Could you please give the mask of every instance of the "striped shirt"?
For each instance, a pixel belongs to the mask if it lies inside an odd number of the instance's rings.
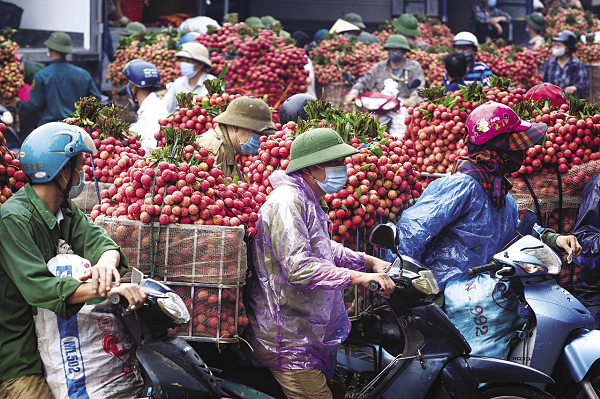
[[[472,65],[464,79],[465,85],[469,85],[475,81],[487,87],[489,86],[489,80],[493,74],[490,68],[484,63],[475,61]],[[442,82],[442,86],[448,86],[449,84],[447,74],[444,74]]]

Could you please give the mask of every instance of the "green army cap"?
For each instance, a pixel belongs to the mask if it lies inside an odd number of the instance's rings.
[[[303,168],[331,161],[358,153],[359,151],[353,147],[345,143],[339,134],[330,128],[318,128],[309,130],[295,138],[292,144],[290,152],[290,162],[286,170],[286,175]]]
[[[69,35],[63,32],[53,32],[50,36],[43,44],[48,48],[61,53],[68,54],[73,53],[73,49],[71,39]]]

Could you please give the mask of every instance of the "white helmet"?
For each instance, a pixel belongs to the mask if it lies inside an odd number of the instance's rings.
[[[473,33],[465,31],[463,31],[455,35],[453,43],[454,46],[461,45],[469,45],[474,46],[477,48],[480,46],[476,37]]]

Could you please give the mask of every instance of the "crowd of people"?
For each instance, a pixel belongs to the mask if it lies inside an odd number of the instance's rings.
[[[25,120],[29,114],[40,113],[36,129],[24,140],[19,157],[30,182],[0,208],[0,398],[53,398],[44,380],[33,319],[34,307],[52,310],[64,320],[77,314],[83,303],[115,293],[125,296],[133,310],[142,306],[147,294],[135,284],[120,283],[129,266],[123,251],[71,201],[81,192],[84,155],[98,151],[87,131],[58,121],[74,111],[74,104],[80,97],[101,95],[88,72],[65,61],[73,51],[69,34],[55,31],[45,43],[52,61],[34,75],[28,101],[10,100]],[[393,259],[391,251],[382,259],[348,249],[330,239],[327,228],[328,217],[321,207],[321,199],[342,189],[348,181],[344,159],[359,152],[331,129],[319,127],[298,136],[291,145],[288,169],[271,173],[270,180],[273,190],[260,210],[256,236],[251,243],[253,273],[247,285],[250,294],[247,302],[249,325],[244,335],[254,350],[248,355],[256,366],[269,368],[288,398],[334,398],[330,382],[334,374],[336,348],[348,337],[350,326],[343,299],[343,290],[355,285],[367,287],[372,280],[380,284],[383,297],[392,294],[396,286],[386,273]],[[508,106],[488,102],[472,112],[466,122],[468,155],[457,160],[448,177],[431,182],[416,204],[403,212],[396,226],[400,237],[399,252],[419,261],[433,272],[442,292],[434,299],[442,309],[451,298],[449,287],[469,279],[465,271],[473,265],[484,264],[517,235],[518,210],[504,175],[520,168],[527,149],[545,141],[548,126],[524,121]],[[160,73],[154,65],[141,59],[129,62],[122,71],[128,82],[124,88],[138,117],[131,130],[141,135],[144,149],[155,148],[158,120],[176,111],[176,93],[207,94],[204,82],[215,77],[206,72],[212,65],[206,48],[189,36],[180,42],[181,50],[175,54],[183,75],[168,86],[160,99]],[[196,139],[199,146],[207,148],[227,176],[243,179],[236,156],[258,153],[261,138],[277,131],[269,107],[261,100],[246,95],[231,101],[226,110],[213,120],[219,124]],[[415,16],[406,14],[394,21],[395,32],[384,45],[388,59],[378,63],[354,84],[344,101],[350,102],[366,91],[393,89],[407,108],[418,104],[426,80],[421,65],[405,56],[414,47],[425,48]],[[598,321],[600,310],[600,277],[595,267],[600,251],[599,179],[596,175],[584,190],[582,210],[574,235],[564,235],[536,226],[532,233],[558,253],[581,257],[584,271],[579,293]],[[487,0],[474,8],[475,32],[459,32],[454,38],[452,51],[446,58],[443,84],[449,92],[474,82],[489,85],[490,67],[474,59],[481,42],[503,36],[511,17],[497,8],[495,0]],[[552,57],[540,69],[545,82],[555,85],[559,93],[581,97],[588,85],[585,67],[575,56],[577,39],[571,31],[562,31],[552,39]],[[367,31],[359,14],[348,13],[328,31],[318,31],[311,44],[306,34],[285,32],[274,17],[250,17],[245,21],[249,26],[275,27],[280,35],[295,38],[307,51],[330,31],[372,44],[380,40]],[[75,253],[91,261],[90,273],[79,279],[68,277],[56,278],[48,269],[47,262],[55,256],[58,239],[67,241]],[[307,117],[303,109],[317,94],[309,91],[286,100],[280,110],[281,123]],[[535,12],[526,18],[531,48],[540,47],[545,24],[543,15]],[[489,355],[478,338],[463,331],[475,354]],[[483,132],[478,127],[501,119],[506,123]],[[520,316],[506,311],[504,320]],[[131,32],[144,28],[130,25]]]

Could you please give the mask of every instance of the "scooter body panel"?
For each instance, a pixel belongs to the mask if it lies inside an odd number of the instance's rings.
[[[551,375],[562,352],[556,347],[563,347],[572,331],[579,328],[593,328],[594,319],[582,304],[566,290],[561,287],[553,280],[549,280],[528,285],[524,282],[525,299],[535,314],[537,327],[537,335],[535,339],[534,348],[531,358],[530,366],[547,374]]]
[[[475,376],[480,383],[514,382],[544,383],[549,384],[554,383],[554,380],[546,374],[530,367],[518,364],[510,361],[493,358],[481,357],[469,357],[466,361],[469,365]]]
[[[220,398],[222,393],[216,379],[188,343],[179,338],[167,338],[140,344],[136,350],[136,355],[140,363],[152,382],[156,399],[167,398],[179,398],[183,399],[190,398],[205,399]]]
[[[565,367],[573,381],[579,383],[585,376],[592,366],[600,357],[600,331],[581,328],[574,331],[569,337],[564,349],[561,359],[564,363]]]

